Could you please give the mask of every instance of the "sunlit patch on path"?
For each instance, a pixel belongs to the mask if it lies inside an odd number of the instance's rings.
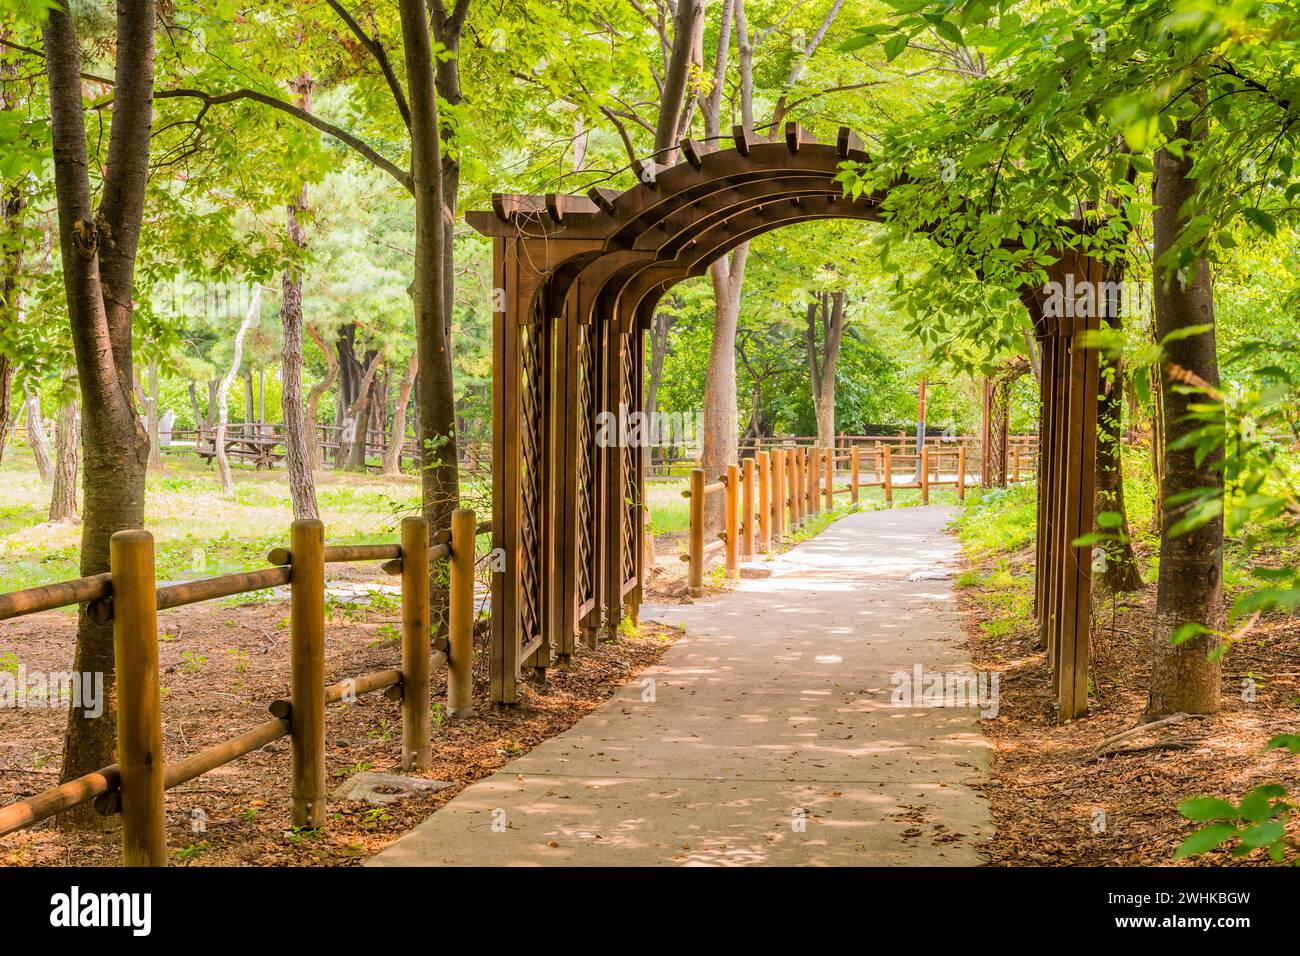
[[[736,590],[714,601],[651,610],[656,619],[685,626],[686,634],[661,661],[579,723],[462,793],[371,863],[378,865],[973,865],[992,830],[987,803],[972,787],[986,767],[988,748],[972,707],[897,706],[892,697],[895,673],[969,671],[958,613],[946,573],[955,566],[956,543],[943,532],[950,510],[934,507],[852,514],[773,562],[771,577],[742,580]]]

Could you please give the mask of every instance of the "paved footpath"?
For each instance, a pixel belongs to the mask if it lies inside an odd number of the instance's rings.
[[[973,708],[916,708],[891,705],[895,672],[970,670],[949,575],[955,566],[956,542],[943,531],[952,510],[933,506],[852,514],[770,563],[771,577],[748,579],[722,598],[650,610],[655,619],[685,626],[685,635],[652,667],[579,723],[466,790],[376,858],[369,865],[976,865],[992,829],[987,803],[971,786],[986,770],[988,750]]]

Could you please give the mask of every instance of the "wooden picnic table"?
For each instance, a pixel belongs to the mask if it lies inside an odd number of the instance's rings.
[[[279,440],[273,437],[228,436],[224,443],[227,456],[245,461],[253,461],[256,471],[264,467],[269,469],[284,458],[283,452],[276,451]],[[204,435],[195,452],[210,465],[216,456],[214,438]]]

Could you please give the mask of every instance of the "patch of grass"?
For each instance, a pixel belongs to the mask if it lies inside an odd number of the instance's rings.
[[[955,520],[958,536],[967,555],[975,559],[1018,550],[1035,540],[1037,509],[1036,487],[1031,483],[1022,483],[1005,488],[973,489],[967,495],[966,506]]]
[[[216,472],[187,451],[172,449],[165,456],[165,468],[149,472],[146,481],[145,525],[154,535],[159,583],[171,582],[264,568],[268,550],[287,544],[292,510],[285,471],[265,472],[233,462],[234,497],[222,496]],[[0,476],[0,593],[79,577],[80,525],[44,523],[50,486],[39,481],[29,450],[18,446],[7,449]],[[366,544],[395,541],[400,516],[418,511],[420,483],[412,477],[390,478],[327,470],[317,473],[317,497],[330,544]],[[466,500],[476,485],[470,480]]]

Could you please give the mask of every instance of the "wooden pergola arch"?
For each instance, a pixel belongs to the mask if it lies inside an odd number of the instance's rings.
[[[682,162],[669,167],[641,164],[641,184],[623,193],[594,188],[585,195],[494,195],[492,211],[469,212],[470,225],[494,240],[493,535],[506,560],[492,583],[491,692],[494,702],[515,702],[522,669],[564,666],[580,635],[590,644],[640,609],[643,572],[645,448],[598,447],[595,427],[598,413],[643,410],[645,338],[659,300],[673,284],[705,273],[712,262],[749,239],[789,224],[826,219],[878,220],[882,193],[849,200],[835,178],[843,161],[869,161],[861,139],[843,128],[834,144],[813,142],[793,123],[780,141],[757,141],[736,129],[731,148],[718,149],[690,140],[681,143]],[[1052,668],[1060,718],[1077,717],[1086,711],[1089,606],[1088,551],[1071,543],[1091,529],[1096,426],[1097,355],[1074,345],[1074,335],[1090,321],[1046,317],[1039,294],[1030,294],[1024,300],[1042,348],[1042,436],[1036,610]],[[1102,278],[1098,262],[1070,252],[1048,270],[1054,280],[1073,272],[1076,285]]]

